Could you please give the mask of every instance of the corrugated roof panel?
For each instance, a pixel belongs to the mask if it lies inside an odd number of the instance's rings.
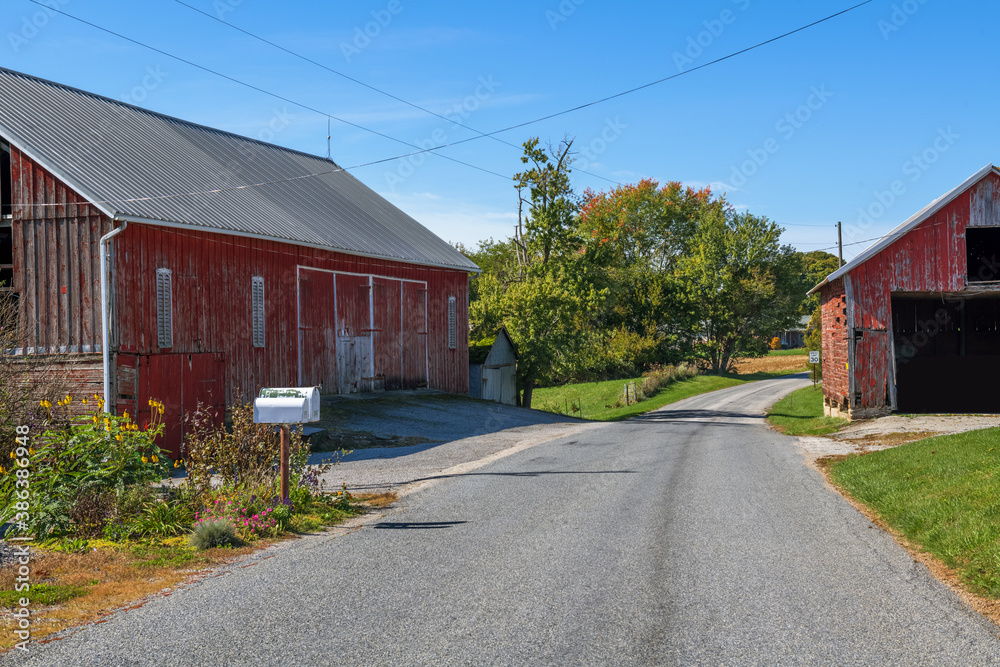
[[[477,267],[458,251],[329,160],[177,119],[0,67],[0,134],[44,163],[83,196],[122,216],[246,234],[396,260],[476,271]],[[238,189],[232,188],[259,183],[268,185]]]

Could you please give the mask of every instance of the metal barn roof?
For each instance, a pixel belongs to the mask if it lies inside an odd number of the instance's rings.
[[[336,165],[333,161],[159,114],[101,96],[0,67],[0,135],[108,214],[125,220],[214,230],[405,262],[476,271],[477,266],[422,225]]]
[[[868,248],[843,266],[826,277],[822,282],[811,289],[807,294],[812,294],[818,291],[825,285],[836,280],[888,247],[907,233],[935,215],[939,211],[961,194],[992,172],[1000,173],[1000,169],[990,163],[984,167],[965,181],[944,195],[938,198],[899,225],[874,243]]]

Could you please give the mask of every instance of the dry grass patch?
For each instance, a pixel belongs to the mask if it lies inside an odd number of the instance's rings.
[[[18,640],[13,632],[17,622],[10,616],[20,597],[32,599],[32,642],[72,626],[96,620],[128,605],[141,606],[143,599],[184,583],[197,573],[228,562],[266,546],[266,542],[238,549],[213,549],[198,553],[177,543],[178,538],[171,544],[103,547],[80,553],[64,553],[33,548],[31,554],[30,591],[23,593],[15,593],[16,566],[0,567],[0,589],[3,593],[3,608],[0,615],[3,619],[4,632],[0,636],[0,650],[10,650]],[[53,598],[58,602],[46,605],[45,601]]]
[[[736,372],[742,375],[757,373],[772,373],[786,371],[804,371],[809,369],[808,362],[808,356],[798,355],[770,355],[758,358],[736,359],[735,366]]]
[[[398,499],[398,495],[393,492],[385,492],[383,493],[366,493],[352,494],[352,497],[366,506],[373,509],[383,509],[395,503]]]

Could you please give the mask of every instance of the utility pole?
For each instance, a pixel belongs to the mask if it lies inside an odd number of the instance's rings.
[[[842,225],[841,221],[837,221],[838,241],[838,268],[843,267],[843,254],[842,231]]]

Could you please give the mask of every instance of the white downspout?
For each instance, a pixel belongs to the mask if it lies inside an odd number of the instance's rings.
[[[121,219],[122,226],[113,230],[101,238],[99,243],[100,252],[101,296],[102,318],[102,343],[103,365],[103,392],[105,412],[111,413],[110,388],[110,339],[108,269],[109,240],[126,229],[128,222]]]

